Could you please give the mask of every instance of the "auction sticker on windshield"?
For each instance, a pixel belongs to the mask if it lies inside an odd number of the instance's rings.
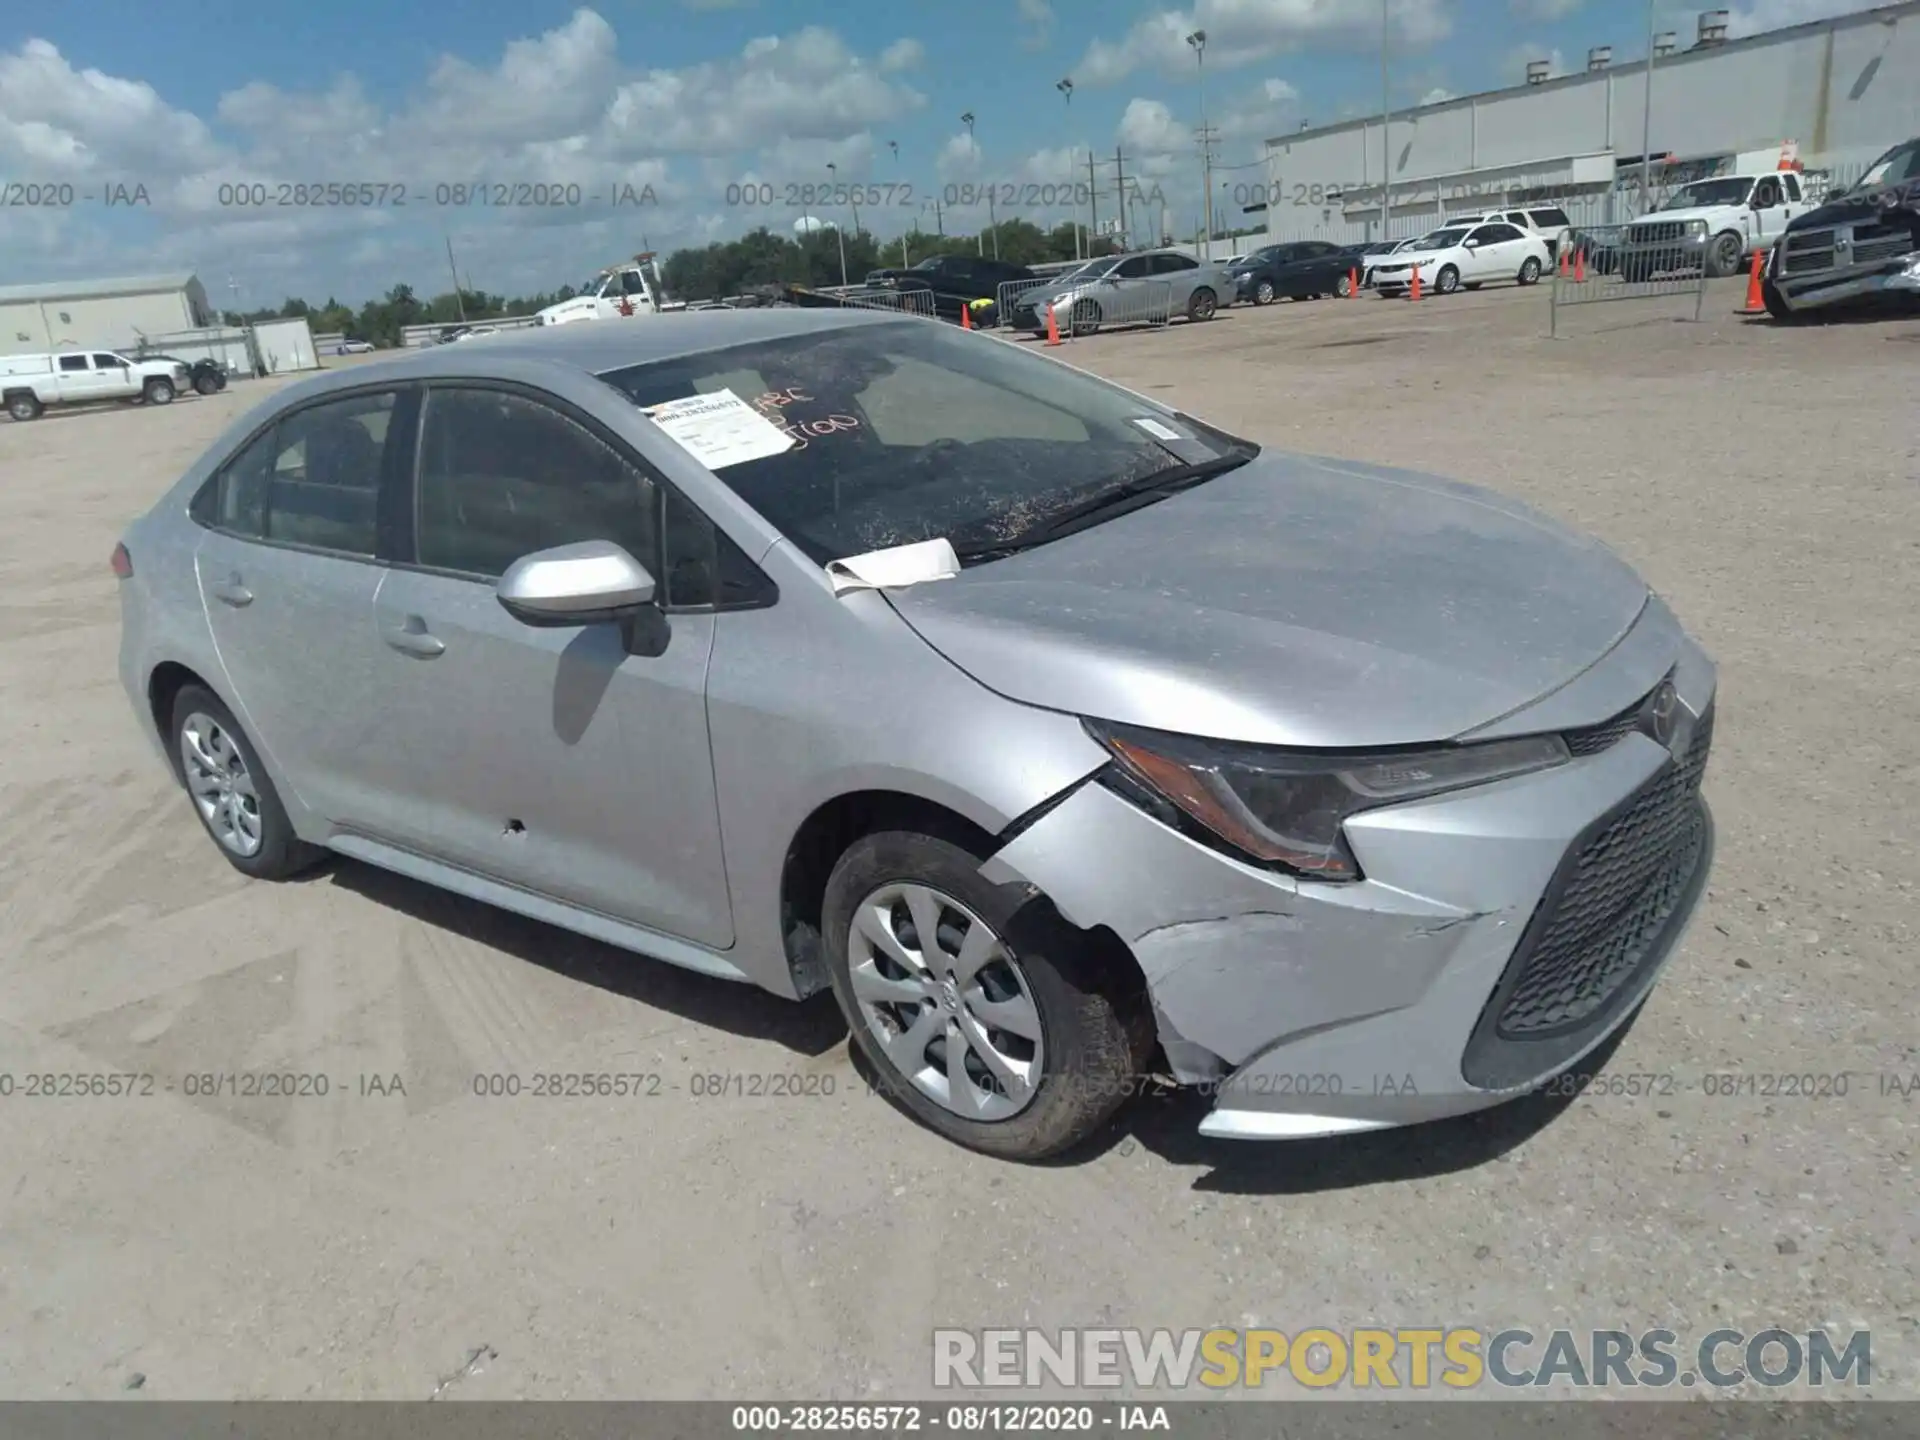
[[[780,454],[794,447],[796,441],[730,390],[719,390],[646,407],[642,411],[711,471]]]
[[[1150,418],[1138,417],[1133,421],[1137,426],[1148,434],[1163,440],[1180,440],[1188,438],[1176,430]]]

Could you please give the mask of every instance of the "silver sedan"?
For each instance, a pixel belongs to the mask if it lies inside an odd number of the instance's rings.
[[[1714,667],[1665,606],[1609,551],[1502,497],[1425,476],[1272,452],[1024,349],[915,318],[770,308],[504,334],[305,380],[242,419],[124,537],[113,558],[122,602],[121,676],[134,708],[214,844],[247,876],[278,880],[333,854],[381,867],[708,974],[796,998],[831,988],[877,1078],[905,1110],[962,1145],[1027,1160],[1079,1143],[1147,1083],[1206,1087],[1206,1133],[1247,1139],[1326,1135],[1430,1119],[1492,1105],[1568,1068],[1624,1023],[1653,985],[1707,882],[1713,829],[1700,789],[1713,727]]]

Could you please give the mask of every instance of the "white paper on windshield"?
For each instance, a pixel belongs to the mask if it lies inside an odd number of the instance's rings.
[[[643,412],[711,471],[783,453],[793,448],[796,441],[730,390],[719,390],[643,408]]]
[[[1188,438],[1177,431],[1153,419],[1138,416],[1134,421],[1137,426],[1156,438],[1164,440],[1176,441]]]
[[[884,549],[830,562],[826,568],[836,596],[853,590],[897,587],[953,577],[961,572],[960,562],[950,542],[944,538]]]

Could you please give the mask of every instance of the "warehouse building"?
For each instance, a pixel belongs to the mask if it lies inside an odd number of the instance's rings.
[[[1920,0],[1911,0],[1736,39],[1726,39],[1727,11],[1701,12],[1694,36],[1662,35],[1655,38],[1649,119],[1647,58],[1616,66],[1608,46],[1591,50],[1582,72],[1552,79],[1546,60],[1530,65],[1512,88],[1456,98],[1387,116],[1353,121],[1273,138],[1266,145],[1266,182],[1241,195],[1243,209],[1264,203],[1270,240],[1321,238],[1343,244],[1423,233],[1447,217],[1516,202],[1553,200],[1584,224],[1623,223],[1645,210],[1639,188],[1642,157],[1652,156],[1653,200],[1679,182],[1756,166],[1771,169],[1784,146],[1805,168],[1844,183],[1889,146],[1920,134]],[[1388,206],[1382,230],[1383,173]]]
[[[217,321],[201,283],[192,274],[178,273],[113,279],[59,282],[0,287],[0,354],[36,353],[71,348],[133,349],[142,337],[166,335],[211,326]]]

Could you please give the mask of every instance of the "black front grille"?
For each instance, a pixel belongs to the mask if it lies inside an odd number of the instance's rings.
[[[1628,231],[1629,243],[1638,244],[1678,241],[1687,231],[1686,222],[1670,221],[1638,224],[1631,226]]]
[[[1627,803],[1582,836],[1558,870],[1490,1001],[1463,1058],[1463,1078],[1486,1089],[1518,1084],[1563,1064],[1616,1016],[1645,966],[1663,954],[1662,938],[1689,907],[1705,877],[1710,823],[1699,795],[1712,739],[1713,717],[1711,709],[1697,724],[1684,755],[1669,763]]]
[[[1606,720],[1582,729],[1564,732],[1562,738],[1571,754],[1577,758],[1598,754],[1610,748],[1637,727],[1649,696],[1642,696],[1616,715]]]

